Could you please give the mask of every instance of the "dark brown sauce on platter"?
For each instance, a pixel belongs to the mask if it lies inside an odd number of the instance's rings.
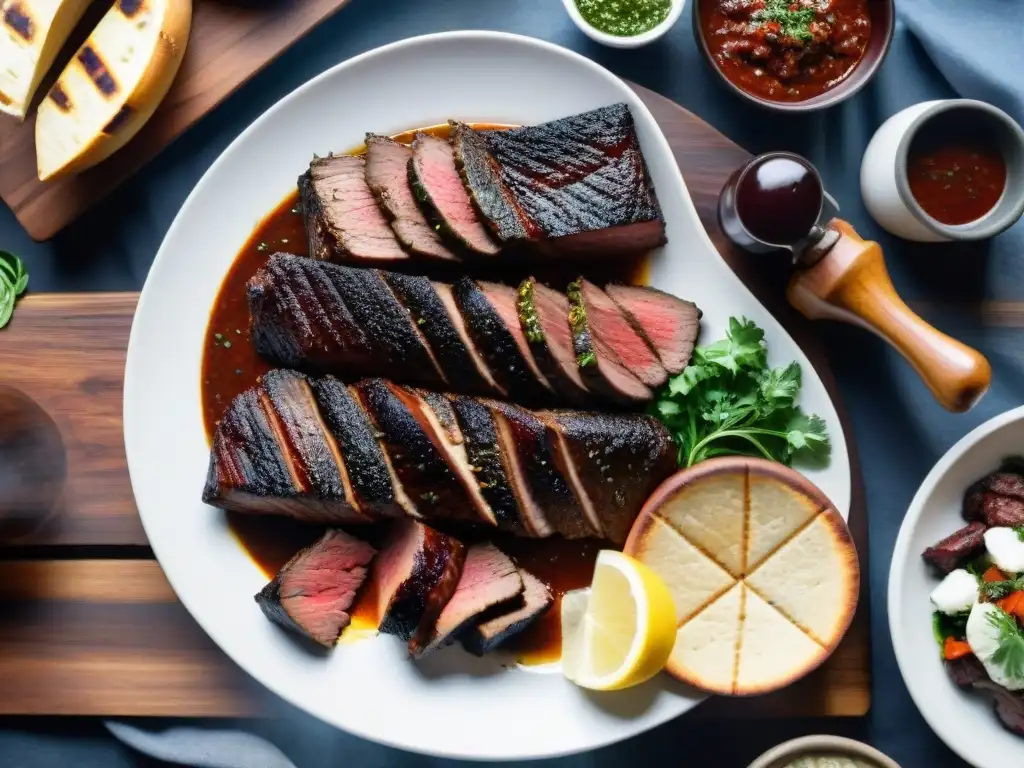
[[[202,369],[201,396],[205,429],[210,442],[219,419],[234,397],[258,383],[258,379],[273,367],[256,353],[250,337],[246,284],[273,252],[282,251],[306,256],[308,247],[296,190],[288,195],[259,225],[237,255],[222,284],[212,310],[206,335]],[[565,592],[589,586],[598,551],[611,545],[594,539],[568,541],[559,537],[539,540],[486,533],[487,537],[550,587],[557,601],[541,620],[503,646],[529,665],[558,660],[561,651],[560,598]],[[226,513],[231,532],[269,580],[299,550],[315,541],[325,529],[284,518]],[[472,264],[473,276],[516,285],[530,274],[553,287],[563,287],[583,271],[590,280],[646,284],[647,258],[609,263],[507,263],[485,268]],[[353,622],[342,638],[358,637],[378,624],[375,595],[364,589],[351,612]],[[449,281],[467,270],[467,265],[444,269],[425,261],[415,260],[402,270]],[[445,138],[448,125],[411,130],[392,137],[408,144],[423,130]],[[351,529],[356,534],[373,542],[372,529]],[[472,124],[479,128],[500,128],[508,126]],[[472,537],[459,534],[465,542]]]

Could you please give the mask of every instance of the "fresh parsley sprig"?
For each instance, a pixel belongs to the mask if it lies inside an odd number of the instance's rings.
[[[999,608],[988,613],[987,619],[991,625],[999,630],[999,646],[992,657],[992,661],[1000,666],[1008,676],[1016,678],[1024,678],[1024,633],[1014,617]]]
[[[1006,597],[1015,592],[1020,591],[1024,591],[1024,574],[1017,578],[1008,580],[989,582],[981,581],[979,587],[981,593],[990,600],[999,600]]]
[[[9,322],[13,314],[17,299],[25,292],[28,284],[29,276],[20,259],[12,253],[0,250],[0,329],[4,328]]]
[[[813,463],[825,463],[831,448],[825,423],[817,416],[804,414],[796,404],[802,382],[801,368],[796,362],[774,369],[768,367],[764,331],[751,320],[731,318],[725,339],[696,348],[689,367],[669,381],[653,403],[651,412],[670,429],[679,447],[678,463],[686,468],[714,456],[733,454],[758,456],[788,464],[797,459]]]

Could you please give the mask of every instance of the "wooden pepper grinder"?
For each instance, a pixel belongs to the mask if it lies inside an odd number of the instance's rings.
[[[759,156],[733,174],[719,199],[719,216],[722,229],[738,246],[758,254],[782,248],[792,251],[795,271],[788,285],[787,298],[793,306],[809,319],[831,319],[858,325],[885,339],[913,366],[941,405],[954,413],[968,411],[986,392],[991,382],[991,366],[982,354],[932,327],[910,309],[897,294],[887,270],[879,244],[863,240],[849,223],[835,217],[822,226],[818,224],[824,205],[824,191],[819,174],[807,160],[791,153],[776,152]]]

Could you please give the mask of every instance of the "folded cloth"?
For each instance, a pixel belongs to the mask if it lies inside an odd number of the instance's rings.
[[[199,768],[297,768],[279,749],[269,742],[252,734],[237,730],[210,730],[187,727],[174,727],[156,731],[147,731],[132,725],[108,721],[104,726],[120,741],[149,756],[165,762]]]
[[[1024,69],[1024,2],[1020,0],[984,0],[980,2],[964,2],[960,0],[897,0],[898,15],[909,32],[916,38],[939,71],[959,96],[988,102],[1004,110],[1019,122],[1024,123],[1024,80],[1020,77]]]

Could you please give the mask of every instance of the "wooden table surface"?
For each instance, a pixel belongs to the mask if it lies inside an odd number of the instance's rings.
[[[45,479],[32,502],[50,511],[45,523],[20,537],[0,554],[0,678],[4,683],[0,714],[146,715],[232,716],[261,714],[269,695],[229,661],[210,641],[175,598],[152,555],[135,507],[125,463],[121,426],[121,393],[125,351],[137,294],[38,294],[23,299],[10,326],[0,337],[0,384],[21,392],[18,410],[28,427],[17,449],[0,447],[0,461],[21,461],[20,470]],[[718,235],[713,206],[723,181],[748,155],[700,120],[666,99],[638,88],[670,139],[699,214],[728,260],[802,345],[835,398],[835,383],[811,326],[783,303],[778,283],[786,274],[729,250]],[[699,708],[698,717],[864,715],[870,703],[867,592],[864,588],[860,612],[845,642],[822,669],[790,688],[770,696],[741,700],[716,699]],[[866,522],[859,471],[855,465],[851,519],[866,575]]]

